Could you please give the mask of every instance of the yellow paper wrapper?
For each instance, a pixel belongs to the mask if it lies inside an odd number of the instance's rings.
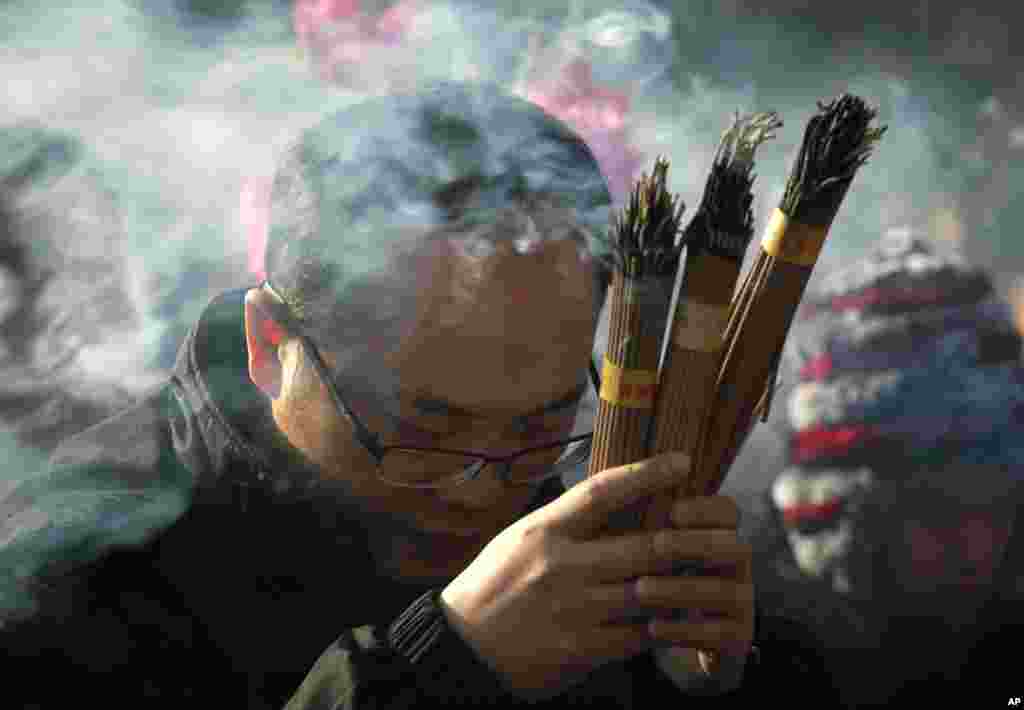
[[[654,370],[627,369],[617,365],[605,357],[603,364],[600,395],[601,399],[613,405],[635,409],[651,409],[654,405],[657,388],[658,372]]]
[[[792,221],[781,209],[776,208],[773,212],[761,243],[763,251],[770,257],[796,265],[813,267],[819,257],[828,233],[828,226],[802,224]]]

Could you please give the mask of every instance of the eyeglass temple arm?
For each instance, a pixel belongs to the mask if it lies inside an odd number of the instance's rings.
[[[284,328],[298,337],[335,404],[337,408],[353,426],[356,438],[379,462],[383,455],[382,447],[377,436],[366,427],[347,404],[334,382],[314,343],[302,330],[301,326],[292,315],[286,302],[267,279],[262,285],[274,299],[274,317],[279,319]]]
[[[287,309],[287,305],[268,280],[262,284],[274,298],[279,308],[275,309],[283,320],[282,324],[285,328],[293,331],[301,340],[321,378],[338,408],[348,419],[354,427],[356,436],[375,458],[380,459],[383,455],[382,448],[376,435],[367,429],[347,404],[336,387],[314,344],[301,330],[298,324]],[[588,361],[590,375],[596,390],[600,392],[601,380],[593,352]]]
[[[335,403],[337,409],[344,414],[353,427],[356,438],[371,454],[379,462],[383,455],[383,449],[376,434],[370,431],[355,414],[344,399],[322,360],[316,347],[306,335],[299,335],[300,339],[307,350],[322,380]]]

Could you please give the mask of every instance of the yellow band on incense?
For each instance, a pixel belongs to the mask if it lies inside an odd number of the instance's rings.
[[[828,226],[809,225],[791,221],[781,209],[775,208],[768,224],[761,242],[762,250],[770,256],[788,263],[805,266],[814,266],[824,244],[828,231]]]
[[[674,343],[683,349],[704,352],[714,352],[722,347],[722,337],[726,327],[729,315],[729,304],[708,304],[693,300],[680,301],[676,314],[676,319]]]
[[[610,361],[606,356],[603,364],[600,394],[601,399],[614,405],[630,408],[644,409],[653,408],[656,391],[658,374],[656,370],[625,369]]]

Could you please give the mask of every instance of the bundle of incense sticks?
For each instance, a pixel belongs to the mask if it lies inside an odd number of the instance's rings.
[[[756,148],[773,136],[782,123],[775,112],[764,112],[741,118],[738,114],[724,133],[711,169],[699,207],[683,234],[682,243],[686,250],[685,260],[680,262],[681,277],[674,312],[670,315],[652,423],[649,434],[648,455],[652,456],[671,451],[682,451],[695,458],[701,426],[712,403],[721,357],[721,347],[729,310],[744,257],[754,232],[752,205],[753,165]],[[647,528],[656,528],[665,524],[674,498],[689,487],[690,480],[680,482],[680,491],[657,498],[647,510]]]
[[[714,404],[710,409],[700,436],[692,493],[705,496],[717,492],[735,456],[753,425],[755,413],[767,418],[782,350],[798,305],[834,219],[858,169],[866,162],[875,144],[883,135],[887,127],[871,127],[877,112],[856,96],[845,94],[827,103],[818,103],[818,112],[810,119],[780,205],[775,209],[762,237],[759,254],[732,303],[724,339],[722,360],[715,388]]]
[[[641,460],[645,456],[647,435],[655,400],[661,344],[681,248],[679,241],[681,219],[685,206],[677,196],[670,196],[667,189],[668,161],[658,157],[651,175],[644,174],[635,186],[626,205],[613,226],[614,266],[612,277],[608,344],[603,363],[599,404],[595,419],[593,445],[588,472],[589,477],[609,468]],[[609,521],[609,528],[616,530],[636,525],[642,518],[643,508],[635,508]]]

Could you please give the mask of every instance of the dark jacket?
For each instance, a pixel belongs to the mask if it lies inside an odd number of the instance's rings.
[[[215,298],[186,339],[170,380],[136,405],[63,444],[46,472],[26,478],[0,498],[0,598],[4,707],[68,707],[95,702],[106,707],[282,707],[297,691],[292,708],[449,706],[495,700],[507,705],[496,678],[446,626],[433,604],[439,590],[394,583],[375,573],[359,511],[335,491],[326,491],[274,426],[267,401],[248,379],[242,318],[244,290]],[[760,698],[799,682],[817,707],[830,705],[818,656],[799,627],[759,615],[757,660],[749,663],[742,692]],[[680,692],[645,655],[609,667],[552,702],[553,707],[602,702],[613,707],[632,706],[642,697],[667,699]],[[559,494],[561,485],[555,481],[538,496],[537,505]]]

